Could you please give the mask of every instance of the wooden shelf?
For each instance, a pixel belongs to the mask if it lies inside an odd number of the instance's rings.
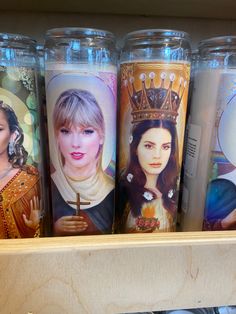
[[[208,0],[165,0],[164,2],[161,0],[150,0],[146,2],[143,0],[111,0],[89,1],[74,1],[76,0],[59,1],[53,0],[49,1],[45,0],[37,1],[26,0],[22,1],[19,7],[19,0],[12,0],[10,1],[6,1],[0,5],[2,10],[46,12],[81,13],[90,13],[121,14],[138,15],[161,16],[184,17],[196,17],[207,18],[232,19],[236,19],[236,2],[233,0]]]
[[[0,302],[1,312],[23,314],[27,313],[38,314],[48,313],[53,314],[79,313],[106,314],[154,310],[203,307],[236,304],[236,232],[203,232],[181,233],[92,236],[36,239],[6,240],[0,240],[0,291],[5,291],[1,295]]]

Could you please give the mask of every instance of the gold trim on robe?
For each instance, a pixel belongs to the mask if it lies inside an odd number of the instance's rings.
[[[39,175],[37,169],[32,166],[26,166],[25,169],[19,170],[16,174],[6,185],[0,192],[0,238],[15,238],[34,237],[36,230],[33,229],[26,226],[23,217],[24,213],[29,220],[31,210],[30,205],[30,201],[33,200],[34,196],[40,198],[40,194]]]

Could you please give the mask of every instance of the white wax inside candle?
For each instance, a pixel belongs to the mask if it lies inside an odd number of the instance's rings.
[[[83,71],[96,72],[100,71],[116,73],[117,72],[117,68],[115,65],[109,64],[103,64],[83,63],[72,63],[70,64],[62,62],[58,63],[59,62],[46,62],[45,65],[45,70],[48,71]]]

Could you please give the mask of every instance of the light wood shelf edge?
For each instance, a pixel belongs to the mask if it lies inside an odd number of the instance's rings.
[[[56,250],[87,250],[110,249],[117,249],[150,247],[169,246],[183,246],[188,245],[192,246],[199,245],[213,245],[236,244],[236,231],[220,231],[218,232],[182,232],[146,234],[116,234],[110,235],[88,236],[61,237],[57,237],[18,239],[0,240],[0,255],[11,253],[20,253],[22,254],[32,252],[40,252]]]
[[[156,234],[117,235],[50,238],[34,239],[0,240],[0,291],[5,291],[0,296],[0,303],[1,313],[66,314],[107,314],[169,309],[206,307],[236,304],[236,231],[228,232],[199,232]]]

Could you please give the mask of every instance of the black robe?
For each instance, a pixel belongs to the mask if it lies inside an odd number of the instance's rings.
[[[87,209],[80,210],[79,215],[83,217],[84,221],[88,223],[88,228],[83,232],[78,233],[82,235],[104,234],[112,232],[113,219],[114,215],[114,190],[112,190],[105,198],[102,202],[95,206]],[[64,216],[71,216],[75,215],[75,209],[65,202],[58,190],[54,182],[52,182],[52,195],[53,217],[54,223],[60,218]]]
[[[234,183],[226,179],[220,178],[214,180],[209,183],[207,193],[205,207],[204,221],[203,226],[203,230],[222,230],[221,220],[225,218],[229,213],[236,209],[236,187]],[[231,229],[236,229],[236,223],[230,228]]]

